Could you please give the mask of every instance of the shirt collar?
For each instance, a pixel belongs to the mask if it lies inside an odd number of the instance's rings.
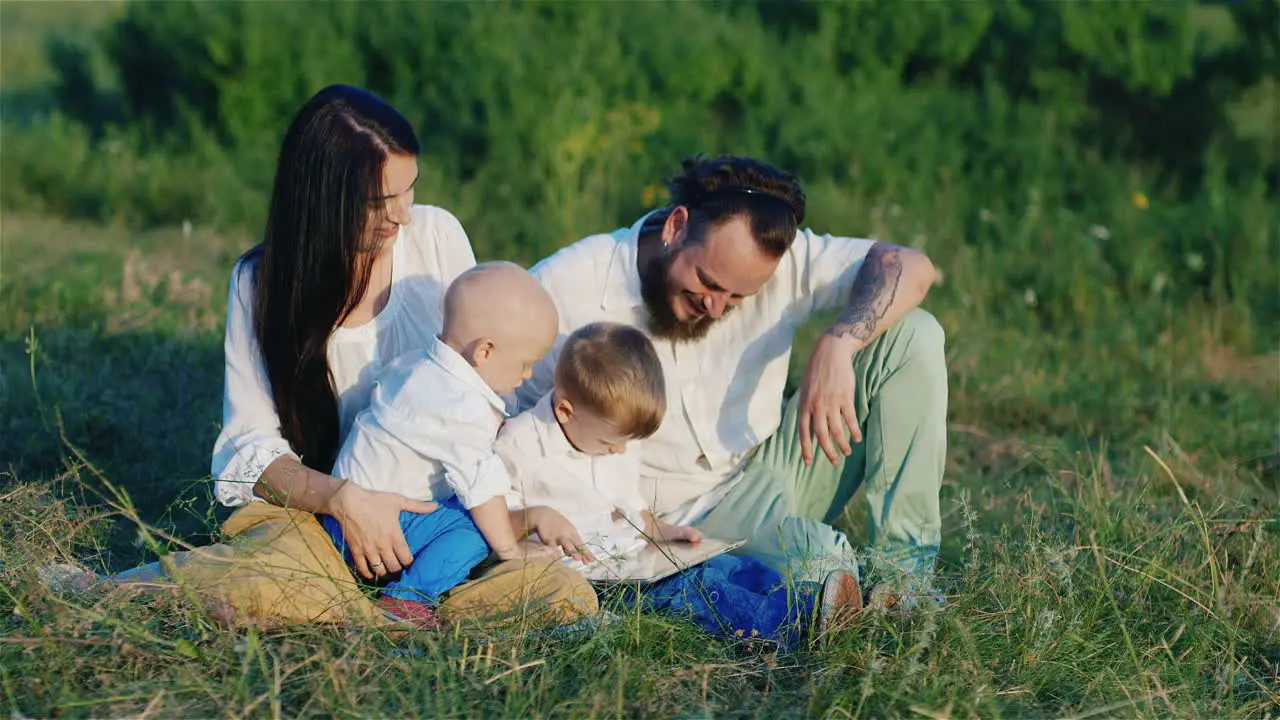
[[[472,389],[482,393],[491,406],[504,418],[508,416],[505,403],[501,397],[488,385],[469,362],[436,335],[428,351],[428,357],[447,372]]]
[[[566,456],[572,458],[585,458],[589,456],[575,448],[568,440],[554,412],[553,401],[554,392],[547,392],[530,411],[533,415],[534,424],[544,455],[549,457],[554,456]]]
[[[601,300],[601,308],[607,311],[643,306],[643,299],[637,263],[638,242],[641,230],[647,219],[661,210],[654,210],[642,216],[630,227],[615,231],[614,235],[618,240],[613,251],[606,274],[604,287]]]

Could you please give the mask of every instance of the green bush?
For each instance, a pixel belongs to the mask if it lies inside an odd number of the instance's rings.
[[[292,112],[315,90],[331,81],[365,85],[392,101],[419,128],[426,148],[420,197],[458,212],[482,256],[502,255],[529,263],[581,235],[627,222],[660,199],[660,179],[690,153],[729,151],[762,155],[799,173],[814,195],[812,225],[852,233],[873,232],[872,209],[906,208],[901,218],[883,217],[887,239],[927,245],[960,282],[939,294],[1030,330],[1087,332],[1089,317],[1172,300],[1227,303],[1248,326],[1280,320],[1273,278],[1253,259],[1277,255],[1275,198],[1280,160],[1257,109],[1275,96],[1276,4],[1209,5],[1136,3],[1108,6],[1019,2],[893,6],[874,4],[665,3],[317,4],[132,3],[92,47],[55,46],[60,114],[42,126],[5,126],[4,205],[146,226],[194,220],[255,232],[262,224],[279,139]],[[1049,233],[1040,216],[1050,211],[1062,215]]]

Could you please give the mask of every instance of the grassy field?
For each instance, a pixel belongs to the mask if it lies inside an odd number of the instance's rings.
[[[1078,345],[966,323],[963,307],[934,306],[949,332],[953,390],[950,458],[944,493],[946,611],[912,618],[868,616],[833,647],[780,656],[711,640],[683,623],[632,614],[584,639],[499,638],[482,647],[474,637],[388,637],[356,630],[300,629],[268,636],[220,631],[184,599],[107,596],[62,601],[34,584],[33,565],[73,557],[98,568],[122,569],[176,544],[140,532],[136,519],[190,543],[208,539],[219,517],[208,500],[207,458],[219,416],[220,335],[227,268],[250,240],[195,228],[137,232],[6,213],[3,219],[1,381],[5,406],[0,448],[9,475],[0,494],[0,597],[7,615],[0,643],[0,704],[21,715],[339,715],[508,716],[583,715],[978,716],[1268,716],[1280,701],[1280,536],[1270,443],[1275,429],[1276,355],[1242,356],[1214,336],[1217,315],[1207,309],[1168,314],[1170,326],[1155,338],[1129,337],[1118,322],[1108,346]],[[860,538],[860,496],[850,508],[848,527]]]
[[[224,631],[185,597],[123,592],[60,599],[36,583],[35,566],[65,559],[115,572],[155,558],[158,552],[214,540],[226,511],[212,504],[207,462],[221,417],[222,335],[228,271],[256,234],[182,223],[150,229],[82,222],[7,206],[0,217],[0,707],[14,717],[259,717],[263,716],[616,717],[1280,717],[1280,328],[1273,323],[1280,298],[1280,206],[1264,187],[1240,192],[1218,182],[1193,199],[1162,191],[1144,167],[1098,171],[1101,187],[1069,188],[1047,170],[1040,184],[991,193],[891,164],[873,169],[878,184],[812,182],[808,225],[821,232],[864,235],[923,248],[944,274],[926,304],[948,331],[950,450],[944,487],[943,611],[904,617],[869,613],[831,645],[783,655],[710,638],[686,623],[616,609],[620,619],[584,636],[422,634],[398,637],[361,629],[301,628],[269,633]],[[21,29],[56,22],[72,34],[85,32],[123,7],[4,2],[1,11],[4,122],[46,111],[50,71],[36,36]],[[418,199],[455,208],[483,261],[505,254],[476,187],[460,191],[427,166]],[[591,186],[562,198],[548,247],[603,228],[588,198],[619,196],[620,188]],[[856,496],[843,522],[857,542],[865,541],[864,500]],[[112,183],[146,183],[147,165],[121,165]],[[1030,140],[1027,147],[1049,158],[1060,149]],[[539,259],[526,247],[507,257],[527,264]],[[800,340],[793,366],[805,360],[810,332]]]

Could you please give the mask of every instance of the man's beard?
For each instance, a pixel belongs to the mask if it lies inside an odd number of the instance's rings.
[[[717,319],[707,314],[701,314],[688,321],[679,320],[672,309],[675,296],[670,287],[670,268],[678,253],[664,253],[650,262],[640,273],[642,299],[648,312],[648,329],[654,337],[679,343],[698,341],[704,338]],[[733,306],[726,306],[722,318],[731,310]]]

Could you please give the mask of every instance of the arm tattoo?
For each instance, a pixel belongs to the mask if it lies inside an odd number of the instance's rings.
[[[843,311],[826,333],[839,338],[851,337],[861,342],[866,342],[874,335],[877,325],[887,312],[895,297],[903,269],[899,248],[885,244],[876,244],[869,251],[854,281],[848,303]]]

